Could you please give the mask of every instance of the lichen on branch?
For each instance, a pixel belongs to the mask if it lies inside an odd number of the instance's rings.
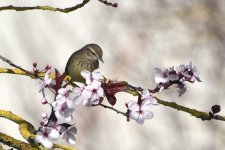
[[[36,132],[35,129],[32,124],[28,122],[19,116],[9,111],[1,110],[0,111],[0,117],[10,120],[14,122],[19,125],[19,130],[21,134],[29,143],[29,144],[15,139],[12,137],[0,132],[0,142],[12,147],[19,149],[25,150],[29,149],[30,150],[37,150],[41,148],[39,147],[34,141],[35,136]],[[54,143],[53,148],[59,148],[65,150],[76,150],[76,149],[71,147],[62,145],[55,144]],[[45,149],[46,148],[42,148],[41,149]]]
[[[37,150],[37,148],[32,147],[30,144],[23,142],[19,140],[15,139],[12,137],[0,132],[0,143],[3,143],[9,146],[14,148],[19,149],[25,150],[26,149],[33,150]],[[3,149],[0,145],[0,150],[4,150]]]

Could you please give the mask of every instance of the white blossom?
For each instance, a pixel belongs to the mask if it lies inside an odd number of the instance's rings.
[[[56,117],[59,119],[64,119],[68,121],[71,121],[73,119],[73,115],[72,115],[75,110],[74,100],[74,96],[72,92],[68,89],[64,88],[62,88],[58,90],[58,96],[57,94],[56,99],[52,104],[52,106],[55,112]]]
[[[44,119],[48,118],[48,114],[44,112],[44,113],[41,114],[41,118]]]
[[[101,82],[103,78],[102,75],[101,75],[99,70],[96,70],[92,72],[86,71],[88,70],[83,70],[82,72],[81,70],[81,75],[86,79],[86,83],[87,85],[91,85],[92,83],[99,86],[101,85]]]
[[[181,96],[187,91],[187,87],[186,84],[179,84],[177,87],[177,88],[179,95],[180,96]]]
[[[76,142],[75,134],[77,133],[77,130],[75,126],[72,126],[68,128],[68,129],[64,127],[62,127],[60,128],[60,132],[62,132],[62,138],[66,140],[69,144],[75,144]]]
[[[182,80],[186,80],[192,82],[192,83],[195,82],[196,79],[197,81],[201,82],[199,75],[199,73],[196,67],[193,67],[191,62],[190,61],[189,65],[183,65],[185,64],[180,65],[177,69],[178,73],[184,76],[184,79]]]
[[[175,81],[179,80],[179,76],[175,70],[174,71],[174,67],[173,67],[169,69],[169,76],[168,77],[170,81]]]
[[[155,81],[157,84],[161,83],[165,83],[169,82],[169,76],[168,72],[169,74],[168,69],[162,70],[160,68],[156,68],[154,69],[155,73]]]
[[[75,87],[72,89],[72,93],[74,94],[74,104],[81,104],[83,99],[82,93],[84,89],[84,87]]]
[[[53,81],[52,78],[50,78],[51,71],[49,70],[47,70],[45,74],[44,78],[40,83],[39,92],[42,92],[44,98],[45,96],[44,90],[45,88],[46,87],[51,85]]]
[[[87,106],[91,106],[93,104],[98,104],[100,100],[101,97],[104,97],[104,91],[100,86],[92,84],[93,85],[90,85],[86,86],[82,92],[81,97],[82,95],[82,99],[83,105]]]
[[[75,107],[71,108],[70,109],[66,103],[61,103],[63,104],[56,102],[58,101],[54,101],[52,104],[53,108],[55,112],[56,117],[59,119],[64,119],[68,121],[71,121],[73,118],[73,112],[75,111]]]
[[[56,129],[48,127],[45,127],[40,130],[42,131],[38,131],[36,135],[35,140],[38,143],[40,143],[45,147],[49,149],[52,148],[53,144],[54,141],[58,140],[60,135],[58,131]]]
[[[141,99],[144,100],[149,100],[150,101],[152,105],[158,105],[158,101],[153,97],[152,97],[147,89],[144,89],[141,94]]]
[[[66,104],[68,108],[72,108],[73,110],[74,106],[74,103],[73,98],[74,100],[73,96],[74,96],[70,90],[65,88],[62,88],[58,90],[58,95],[56,97],[56,101],[59,105],[63,105],[64,103]]]
[[[190,61],[189,68],[191,72],[192,72],[195,79],[199,82],[201,82],[199,75],[199,73],[196,67],[193,67],[191,62]]]
[[[129,118],[135,120],[137,123],[142,124],[144,123],[145,119],[152,119],[153,117],[153,113],[150,111],[149,110],[151,103],[150,99],[145,99],[140,105],[133,101],[128,102],[127,107],[128,105],[129,113]]]
[[[75,98],[75,104],[79,104],[81,103],[86,106],[90,106],[93,104],[95,105],[99,103],[101,98],[104,97],[104,91],[102,87],[101,86],[102,76],[98,70],[96,70],[91,73],[89,71],[85,70],[81,72],[81,74],[86,80],[86,84],[88,84],[84,87],[76,87],[72,89],[73,94],[74,92]]]

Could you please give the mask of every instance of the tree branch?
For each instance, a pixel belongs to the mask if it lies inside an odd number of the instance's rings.
[[[0,7],[0,11],[9,10],[21,11],[34,10],[44,10],[57,12],[68,13],[76,10],[82,7],[90,1],[91,0],[83,0],[83,2],[72,7],[64,8],[57,8],[49,6],[38,6],[24,7],[20,7],[11,5],[7,6]]]
[[[33,148],[32,146],[27,143],[23,142],[19,140],[15,139],[12,137],[0,132],[0,142],[5,144],[9,146],[17,149],[21,149],[25,150],[25,149],[29,150],[27,149],[32,150],[37,150],[37,148]],[[0,145],[0,150],[4,150],[3,149]]]
[[[225,116],[218,115],[214,115],[212,116],[208,113],[207,112],[199,111],[198,110],[189,108],[178,104],[174,102],[170,102],[159,99],[155,97],[157,100],[159,104],[170,107],[171,108],[176,109],[176,110],[185,112],[197,118],[199,118],[204,121],[205,120],[213,120],[211,119],[216,120],[225,121]]]
[[[174,102],[170,102],[159,99],[155,97],[157,100],[159,104],[175,109],[181,111],[188,113],[197,118],[199,118],[203,120],[218,120],[225,121],[225,116],[215,115],[213,115],[213,116],[206,112],[199,111],[195,109],[190,109],[192,108],[185,107]],[[38,73],[35,77],[33,73],[26,70],[12,63],[11,61],[0,55],[0,59],[1,59],[6,62],[10,65],[15,67],[18,69],[14,69],[0,68],[0,73],[6,73],[22,75],[28,76],[34,78],[40,78],[44,76],[44,73],[42,72]],[[128,89],[124,92],[126,92],[135,96],[139,94],[138,90],[139,91],[143,91],[141,87],[135,87],[131,85],[128,85]],[[119,114],[126,116],[126,113],[120,111],[112,107],[102,104],[99,105],[102,106],[102,107],[110,109],[114,111]],[[150,92],[154,93],[160,90],[158,88],[157,86],[154,90],[151,90],[149,89]],[[50,76],[52,77],[50,78],[55,78],[55,74],[52,73]],[[69,77],[68,76],[64,79],[67,80],[68,80]]]
[[[0,110],[0,117],[2,117],[10,120],[18,124],[19,126],[19,130],[21,134],[29,143],[34,144],[34,140],[33,142],[35,135],[35,129],[32,124],[31,124],[20,117],[14,114],[11,113],[13,112],[2,110]],[[10,143],[13,144],[8,146],[14,147],[16,147],[19,145],[13,145],[14,144],[21,144],[17,142],[15,143]],[[5,137],[6,142],[8,138],[9,137]]]
[[[17,65],[13,63],[12,64],[12,60],[11,62],[10,60],[6,58],[1,55],[0,54],[0,59],[1,59],[7,63],[11,66],[16,68],[24,72],[23,75],[25,73],[26,74],[30,76],[30,77],[42,79],[38,76],[37,76],[33,73],[28,71]],[[10,73],[13,71],[9,69],[10,70],[4,70],[2,71],[6,71]],[[19,70],[15,70],[16,72]]]
[[[213,115],[213,116],[206,112],[195,110],[197,109],[192,109],[178,104],[174,102],[171,102],[165,101],[155,97],[157,100],[159,104],[175,109],[181,111],[188,113],[193,116],[197,118],[199,118],[203,120],[218,120],[225,121],[225,116],[217,115]],[[0,59],[1,59],[6,62],[12,66],[17,67],[18,69],[14,69],[0,68],[0,73],[8,73],[22,75],[33,77],[33,73],[30,72],[14,64],[9,60],[0,55]],[[142,90],[142,88],[140,87],[135,87],[131,85],[128,85],[128,89],[124,92],[126,92],[135,96],[140,92],[137,92]],[[110,109],[114,111],[119,114],[126,116],[126,113],[120,111],[115,109],[115,108],[102,104],[100,104],[100,106]],[[34,78],[39,78],[44,76],[44,73],[40,73]],[[158,87],[157,87],[153,90],[148,90],[153,93],[154,93],[158,91]],[[51,74],[51,77],[54,78],[55,76],[55,74]],[[64,79],[68,79],[68,77]],[[18,70],[19,68],[21,70]],[[24,71],[21,71],[22,70]]]

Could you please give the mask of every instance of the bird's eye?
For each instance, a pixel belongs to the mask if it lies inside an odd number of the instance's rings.
[[[95,53],[91,51],[92,55],[95,55]]]

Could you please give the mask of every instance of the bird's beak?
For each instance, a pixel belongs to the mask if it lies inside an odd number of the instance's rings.
[[[103,59],[101,58],[98,59],[103,63],[104,63]]]

